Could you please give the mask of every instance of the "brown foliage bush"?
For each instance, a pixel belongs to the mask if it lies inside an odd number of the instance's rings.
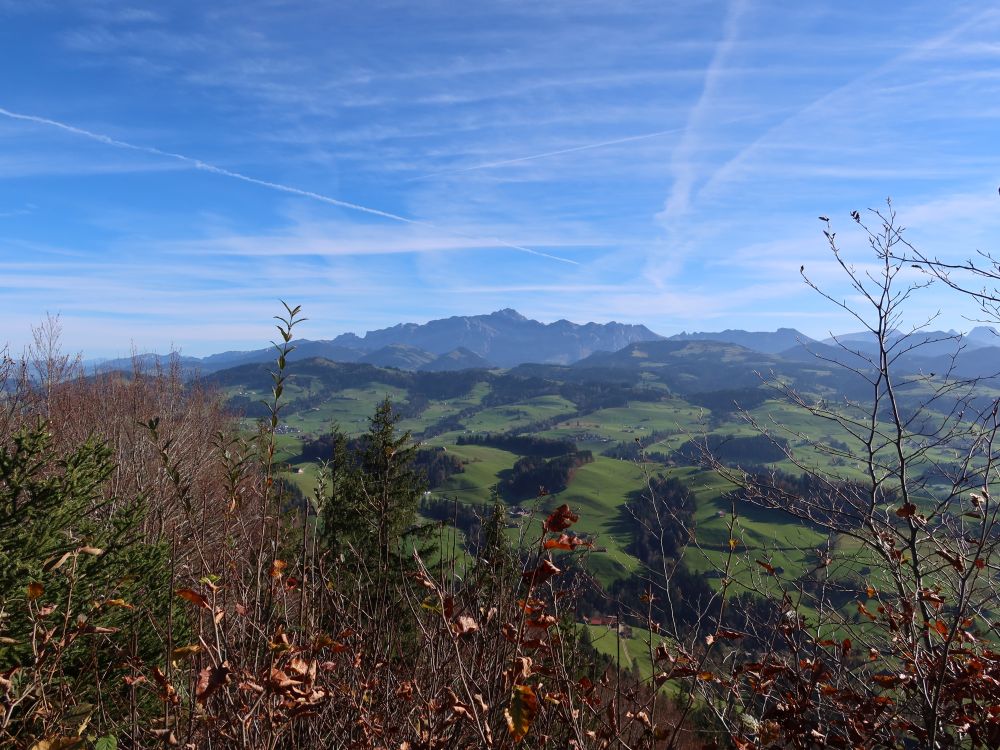
[[[578,519],[566,505],[550,514],[526,549],[511,549],[503,542],[502,515],[494,519],[493,544],[463,571],[440,549],[430,566],[418,548],[399,539],[376,555],[359,539],[333,550],[325,546],[313,507],[290,507],[281,495],[274,439],[297,311],[289,309],[281,320],[270,422],[253,438],[245,438],[215,396],[185,382],[177,368],[88,376],[62,358],[55,346],[43,347],[45,361],[6,360],[0,443],[11,466],[31,463],[32,484],[11,468],[0,480],[10,510],[58,501],[58,487],[72,488],[74,517],[51,516],[59,531],[36,556],[13,549],[9,586],[0,592],[0,743],[34,748],[187,747],[313,748],[616,747],[690,746],[673,704],[659,687],[671,674],[643,682],[601,660],[583,644],[573,606],[578,579],[565,574],[552,553],[579,556],[588,548],[565,532]],[[72,456],[82,444],[94,457],[93,480],[82,487]],[[36,519],[0,527],[9,539],[44,526]],[[40,446],[30,461],[17,452],[29,432]],[[387,509],[392,502],[373,501],[366,507]],[[106,549],[90,545],[94,539],[108,539]],[[327,501],[321,488],[313,502]]]

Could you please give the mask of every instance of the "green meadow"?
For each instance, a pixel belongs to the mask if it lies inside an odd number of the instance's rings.
[[[642,496],[650,475],[661,474],[678,478],[692,490],[696,502],[693,521],[696,541],[686,550],[685,564],[717,587],[728,570],[732,581],[729,593],[776,584],[755,561],[773,566],[781,580],[793,580],[814,567],[818,550],[832,543],[840,558],[838,570],[856,577],[866,566],[851,554],[857,543],[849,539],[830,539],[812,526],[795,522],[782,512],[743,504],[734,508],[726,494],[734,487],[714,472],[695,466],[626,461],[601,455],[608,448],[641,440],[650,454],[669,455],[688,441],[714,436],[754,436],[760,428],[787,441],[792,457],[769,465],[795,475],[808,466],[843,479],[863,480],[859,465],[832,455],[829,446],[855,445],[856,440],[834,421],[818,419],[797,405],[773,397],[743,415],[730,411],[714,412],[670,394],[659,383],[660,400],[630,400],[627,405],[581,411],[573,402],[559,395],[532,396],[497,405],[490,382],[476,382],[467,392],[451,398],[423,400],[420,410],[408,407],[414,397],[408,389],[376,380],[318,398],[319,380],[307,378],[292,382],[285,393],[289,406],[281,420],[285,433],[277,436],[277,460],[288,464],[287,478],[308,496],[312,496],[319,474],[318,463],[300,458],[302,439],[327,431],[334,422],[350,435],[362,434],[377,404],[388,396],[408,414],[398,424],[424,446],[443,448],[461,461],[463,470],[432,490],[432,494],[475,506],[490,502],[497,484],[509,475],[519,455],[485,445],[457,445],[461,435],[505,432],[522,433],[542,422],[538,437],[568,439],[594,454],[594,461],[576,469],[564,491],[522,505],[531,514],[511,517],[511,538],[537,538],[544,513],[561,503],[567,503],[581,516],[575,530],[594,539],[594,550],[588,554],[588,567],[604,585],[638,570],[643,564],[628,551],[631,529],[626,503]],[[265,399],[269,393],[244,387],[229,391]],[[940,461],[955,460],[954,452],[932,451],[928,458]],[[449,537],[451,547],[460,543],[461,535]],[[647,382],[655,367],[643,372]]]

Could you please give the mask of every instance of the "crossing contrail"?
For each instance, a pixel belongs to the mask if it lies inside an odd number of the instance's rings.
[[[171,159],[185,163],[196,169],[297,196],[411,225],[434,229],[478,243],[487,243],[512,249],[551,260],[577,265],[576,261],[505,241],[495,237],[482,238],[437,225],[430,222],[411,218],[374,208],[342,200],[311,191],[246,175],[182,154],[152,147],[135,144],[48,118],[16,112],[0,107],[0,115],[12,119],[52,127],[114,147]]]
[[[560,155],[594,149],[681,133],[683,128],[672,129],[636,135],[607,141],[585,144],[537,154],[497,161],[483,163],[467,167],[435,172],[412,178],[408,181],[416,181],[428,179],[438,176],[463,173],[535,160]]]

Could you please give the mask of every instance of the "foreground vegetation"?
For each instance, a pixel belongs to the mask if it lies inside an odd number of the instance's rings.
[[[998,403],[986,383],[944,375],[896,375],[895,364],[909,344],[895,336],[903,306],[918,287],[902,285],[900,274],[914,259],[889,212],[872,231],[854,216],[875,252],[880,273],[844,272],[867,307],[849,309],[872,336],[877,353],[853,368],[834,361],[788,369],[762,381],[733,376],[748,365],[746,351],[700,341],[600,357],[591,369],[528,367],[505,372],[415,373],[310,360],[288,364],[300,311],[285,308],[272,370],[244,366],[192,382],[173,370],[89,376],[59,351],[57,322],[43,324],[25,358],[3,358],[0,422],[0,744],[37,748],[194,747],[444,748],[449,747],[1000,747],[1000,655],[995,650],[998,509],[991,492]],[[958,285],[945,269],[919,258],[941,282]]]
[[[588,645],[592,636],[574,615],[578,575],[551,563],[551,551],[588,548],[566,533],[578,519],[566,506],[552,512],[523,546],[508,542],[502,507],[484,521],[475,558],[455,556],[415,515],[422,488],[411,466],[413,450],[386,401],[372,416],[361,441],[337,440],[335,462],[322,471],[318,494],[305,503],[278,474],[278,433],[295,310],[283,320],[269,415],[250,438],[213,397],[169,371],[85,377],[55,348],[56,328],[38,330],[48,344],[29,360],[4,360],[3,440],[0,444],[0,602],[0,730],[3,743],[27,747],[401,747],[508,746],[531,734],[536,745],[638,742],[651,733],[682,735],[673,705]]]

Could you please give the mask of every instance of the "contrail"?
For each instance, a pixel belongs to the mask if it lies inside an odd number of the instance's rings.
[[[51,119],[16,112],[0,107],[0,115],[13,119],[52,127],[111,146],[172,159],[188,164],[196,169],[282,192],[403,223],[437,230],[478,243],[486,242],[548,259],[570,264],[579,265],[576,261],[515,244],[494,237],[480,238],[428,222],[345,201],[318,193],[245,175],[189,156],[148,146],[138,145]]]
[[[439,171],[408,179],[408,181],[417,181],[450,174],[456,174],[502,166],[545,158],[565,154],[600,148],[614,145],[676,134],[683,132],[683,127],[666,130],[637,135],[606,141],[581,145],[527,156],[479,164],[463,168]]]

